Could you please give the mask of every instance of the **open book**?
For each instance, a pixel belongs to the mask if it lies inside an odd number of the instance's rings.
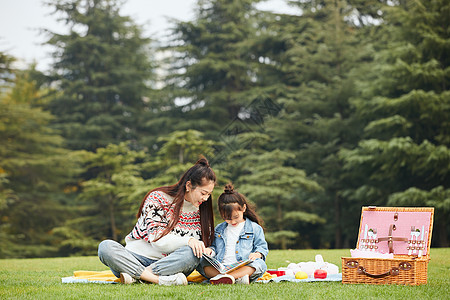
[[[231,272],[240,268],[252,262],[252,261],[248,259],[246,260],[242,260],[232,264],[226,266],[211,256],[204,253],[203,252],[203,257],[216,269],[222,274],[225,274]]]

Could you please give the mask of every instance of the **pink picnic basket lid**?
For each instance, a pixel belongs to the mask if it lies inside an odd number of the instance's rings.
[[[370,206],[362,208],[358,240],[357,245],[357,249],[367,248],[367,244],[376,245],[375,251],[383,253],[392,253],[395,255],[418,255],[421,249],[420,256],[429,257],[429,253],[432,233],[434,209],[433,207],[379,207]],[[369,243],[375,239],[378,240],[377,243]]]

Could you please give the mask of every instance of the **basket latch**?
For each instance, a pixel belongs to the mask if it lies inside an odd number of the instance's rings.
[[[399,269],[405,271],[407,271],[411,269],[412,267],[412,265],[408,262],[401,262],[399,265]]]
[[[357,262],[359,261],[351,260],[347,262],[346,265],[349,268],[357,268],[359,263]]]

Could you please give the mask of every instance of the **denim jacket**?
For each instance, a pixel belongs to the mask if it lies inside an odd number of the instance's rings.
[[[261,226],[254,222],[246,218],[243,230],[241,232],[238,240],[236,246],[236,259],[239,260],[248,259],[249,255],[254,252],[258,252],[262,254],[262,258],[264,261],[268,253],[268,246],[265,240],[264,232]],[[213,242],[210,248],[212,248],[216,254],[215,258],[222,262],[225,254],[226,244],[225,230],[228,225],[226,222],[224,222],[216,226],[215,231],[215,237]]]

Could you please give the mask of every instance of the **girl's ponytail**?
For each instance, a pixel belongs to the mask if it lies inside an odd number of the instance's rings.
[[[246,208],[244,213],[244,217],[248,218],[252,221],[262,226],[263,221],[257,214],[253,205],[249,203],[245,196],[238,192],[234,190],[234,187],[231,183],[227,183],[224,188],[224,192],[219,196],[218,201],[219,212],[224,220],[231,219],[232,214],[235,209],[235,205],[240,205],[238,206],[242,208],[245,204]]]
[[[234,188],[232,184],[230,183],[229,183],[225,185],[224,189],[224,193],[227,194],[233,194],[234,192]]]

